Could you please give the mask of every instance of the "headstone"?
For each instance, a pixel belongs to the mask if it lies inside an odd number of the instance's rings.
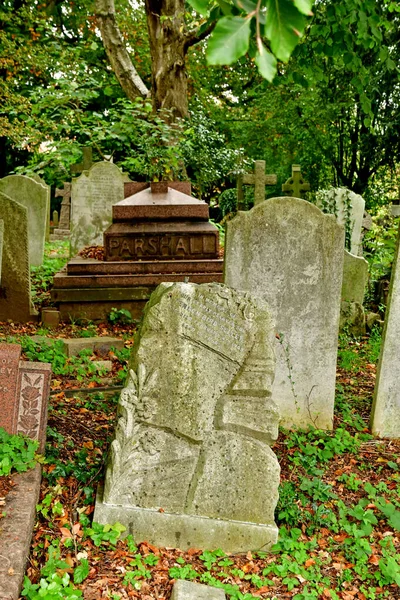
[[[177,580],[173,586],[171,598],[170,600],[226,600],[226,596],[223,589],[184,580]]]
[[[51,364],[20,361],[21,347],[17,344],[0,344],[0,424],[9,434],[17,434],[21,433],[39,441],[40,445],[40,451],[44,450],[47,419],[47,406],[50,390]]]
[[[265,174],[265,167],[266,164],[264,160],[255,160],[254,174],[250,174],[246,173],[238,176],[237,185],[238,210],[243,209],[243,192],[242,185],[254,185],[254,204],[257,205],[265,200],[265,185],[276,185],[277,181],[277,176],[274,174]]]
[[[310,187],[309,183],[305,182],[303,177],[301,173],[301,169],[300,165],[292,165],[292,175],[282,186],[282,191],[286,193],[288,196],[292,197],[303,198],[303,192],[309,191]]]
[[[318,208],[302,199],[283,197],[270,199],[247,212],[241,212],[228,223],[225,245],[225,283],[234,289],[248,291],[264,299],[270,308],[275,322],[277,366],[272,395],[279,407],[283,425],[287,427],[300,427],[312,425],[324,429],[332,428],[335,390],[337,347],[343,265],[344,230],[331,215],[324,215]]]
[[[344,257],[342,291],[342,300],[349,302],[356,302],[362,305],[364,301],[365,292],[368,279],[368,262],[362,257],[354,255],[345,250]]]
[[[3,250],[4,236],[4,221],[2,220],[0,220],[0,287],[1,285],[2,263]]]
[[[90,169],[94,163],[92,159],[92,146],[87,146],[82,148],[82,152],[83,156],[82,162],[78,163],[71,166],[71,173],[77,175],[81,173]]]
[[[29,177],[22,175],[10,175],[0,180],[0,192],[1,192],[28,209],[28,229],[29,259],[30,265],[38,266],[43,263],[44,250],[48,213],[49,208],[48,201],[48,191],[42,184]]]
[[[371,426],[372,432],[380,437],[400,438],[400,379],[398,374],[400,350],[400,227],[393,265],[388,302],[385,317],[381,351],[379,360],[371,419]]]
[[[53,212],[53,223],[54,227],[58,227],[59,221],[59,217],[58,212],[59,211],[55,210]]]
[[[50,221],[51,199],[51,186],[47,185],[47,184],[44,179],[43,179],[38,175],[36,174],[31,176],[36,182],[41,184],[44,188],[46,190],[47,198],[47,207],[46,230],[46,241],[49,241],[50,231]]]
[[[126,525],[137,541],[146,539],[159,546],[215,548],[219,547],[228,552],[240,552],[262,547],[267,548],[278,538],[274,518],[279,480],[279,464],[269,445],[277,437],[278,413],[271,391],[275,362],[272,343],[272,327],[267,309],[262,301],[219,284],[164,283],[157,288],[147,304],[130,363],[130,375],[120,398],[118,413],[119,418],[108,464],[103,500],[98,497],[94,519],[102,523],[118,521]]]
[[[4,230],[2,264],[2,273],[0,287],[0,322],[9,319],[23,322],[31,320],[35,317],[36,313],[31,303],[28,240],[28,209],[0,192],[0,218],[4,223]]]
[[[325,212],[330,213],[335,215],[339,223],[345,225],[346,235],[346,246],[352,254],[357,256],[362,254],[361,243],[361,233],[364,216],[365,201],[361,196],[345,188],[331,188],[333,189],[321,191],[317,195],[317,205]]]
[[[103,233],[112,222],[112,206],[124,198],[124,183],[126,177],[115,164],[104,162],[93,164],[89,171],[85,171],[76,179],[72,183],[71,208],[71,254],[76,253],[84,247],[90,245],[103,245]]]
[[[63,199],[61,203],[60,216],[58,228],[64,230],[70,230],[70,218],[71,196],[71,183],[65,181],[63,189],[56,188],[55,197],[62,197]]]

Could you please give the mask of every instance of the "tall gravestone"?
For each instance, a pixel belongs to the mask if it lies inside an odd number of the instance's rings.
[[[47,209],[46,230],[46,241],[49,241],[50,237],[50,222],[51,200],[51,186],[47,185],[47,184],[43,178],[36,174],[37,175],[32,175],[32,179],[39,183],[43,186],[46,191],[47,199]]]
[[[365,202],[361,196],[345,188],[333,188],[329,190],[323,190],[317,194],[317,205],[325,212],[330,213],[335,215],[339,223],[345,226],[350,242],[350,253],[356,256],[362,254],[361,241],[362,224],[364,216]]]
[[[29,257],[30,265],[38,266],[43,263],[44,250],[46,235],[46,231],[50,208],[48,200],[48,191],[44,185],[29,177],[22,175],[10,175],[0,180],[0,192],[27,208],[28,214],[28,229]]]
[[[275,362],[272,341],[272,326],[267,308],[261,300],[217,284],[164,283],[157,288],[148,302],[130,363],[130,375],[120,398],[118,413],[119,418],[108,464],[103,497],[98,496],[94,519],[100,523],[123,522],[138,541],[145,539],[162,546],[211,548],[220,547],[229,553],[270,546],[278,538],[274,517],[279,479],[279,464],[269,445],[276,438],[279,415],[271,394]]]
[[[30,290],[29,256],[28,241],[28,211],[26,207],[16,202],[4,194],[0,192],[0,218],[4,223],[4,231],[2,261],[2,270],[0,286],[0,321],[10,319],[18,321],[29,321],[37,315],[31,303]]]
[[[388,302],[385,317],[381,351],[379,361],[371,419],[371,428],[373,433],[381,437],[400,438],[400,380],[399,376],[400,340],[400,228],[393,265]]]
[[[338,332],[343,265],[344,230],[331,215],[325,215],[314,205],[298,198],[283,197],[270,199],[248,212],[239,212],[235,218],[228,222],[225,247],[225,283],[234,289],[248,291],[264,299],[270,308],[275,322],[277,366],[272,395],[279,407],[283,424],[288,427],[313,425],[322,428],[331,428],[333,423]]]
[[[103,233],[112,222],[112,206],[118,202],[124,199],[124,183],[128,179],[115,164],[107,162],[96,163],[87,171],[83,171],[81,175],[72,181],[71,206],[71,253],[74,254],[87,245],[103,245]]]

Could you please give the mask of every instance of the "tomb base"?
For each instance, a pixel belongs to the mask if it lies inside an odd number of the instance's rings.
[[[103,524],[121,523],[127,528],[123,535],[132,534],[136,543],[147,541],[159,547],[170,547],[179,548],[185,551],[189,548],[213,549],[220,548],[228,553],[236,553],[260,550],[266,551],[278,540],[278,528],[274,525],[269,525],[229,520],[215,519],[205,517],[183,514],[174,514],[129,506],[110,504],[103,503],[103,487],[99,486],[94,515],[94,521]]]

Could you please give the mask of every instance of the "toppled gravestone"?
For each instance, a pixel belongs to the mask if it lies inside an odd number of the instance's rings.
[[[272,341],[272,324],[264,301],[217,284],[165,283],[157,288],[147,304],[130,363],[130,375],[120,398],[118,410],[119,419],[111,449],[103,495],[98,497],[94,520],[103,523],[122,522],[137,541],[146,540],[161,546],[214,548],[219,547],[230,553],[270,546],[278,537],[273,513],[278,499],[279,465],[269,445],[276,438],[279,415],[271,394],[275,363]]]

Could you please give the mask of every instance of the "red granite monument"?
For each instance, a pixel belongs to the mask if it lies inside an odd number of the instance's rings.
[[[217,227],[209,222],[209,206],[205,203],[179,190],[190,190],[190,183],[183,186],[168,187],[166,192],[156,193],[146,184],[137,184],[137,192],[114,205],[112,209],[112,224],[104,233],[104,260],[76,257],[69,262],[66,268],[55,276],[52,298],[59,306],[62,319],[72,315],[76,318],[103,319],[109,314],[112,308],[127,308],[135,318],[140,316],[143,307],[155,287],[162,282],[190,281],[196,283],[221,282],[223,277],[223,261],[219,256],[219,233]],[[130,190],[134,189],[131,181]]]

